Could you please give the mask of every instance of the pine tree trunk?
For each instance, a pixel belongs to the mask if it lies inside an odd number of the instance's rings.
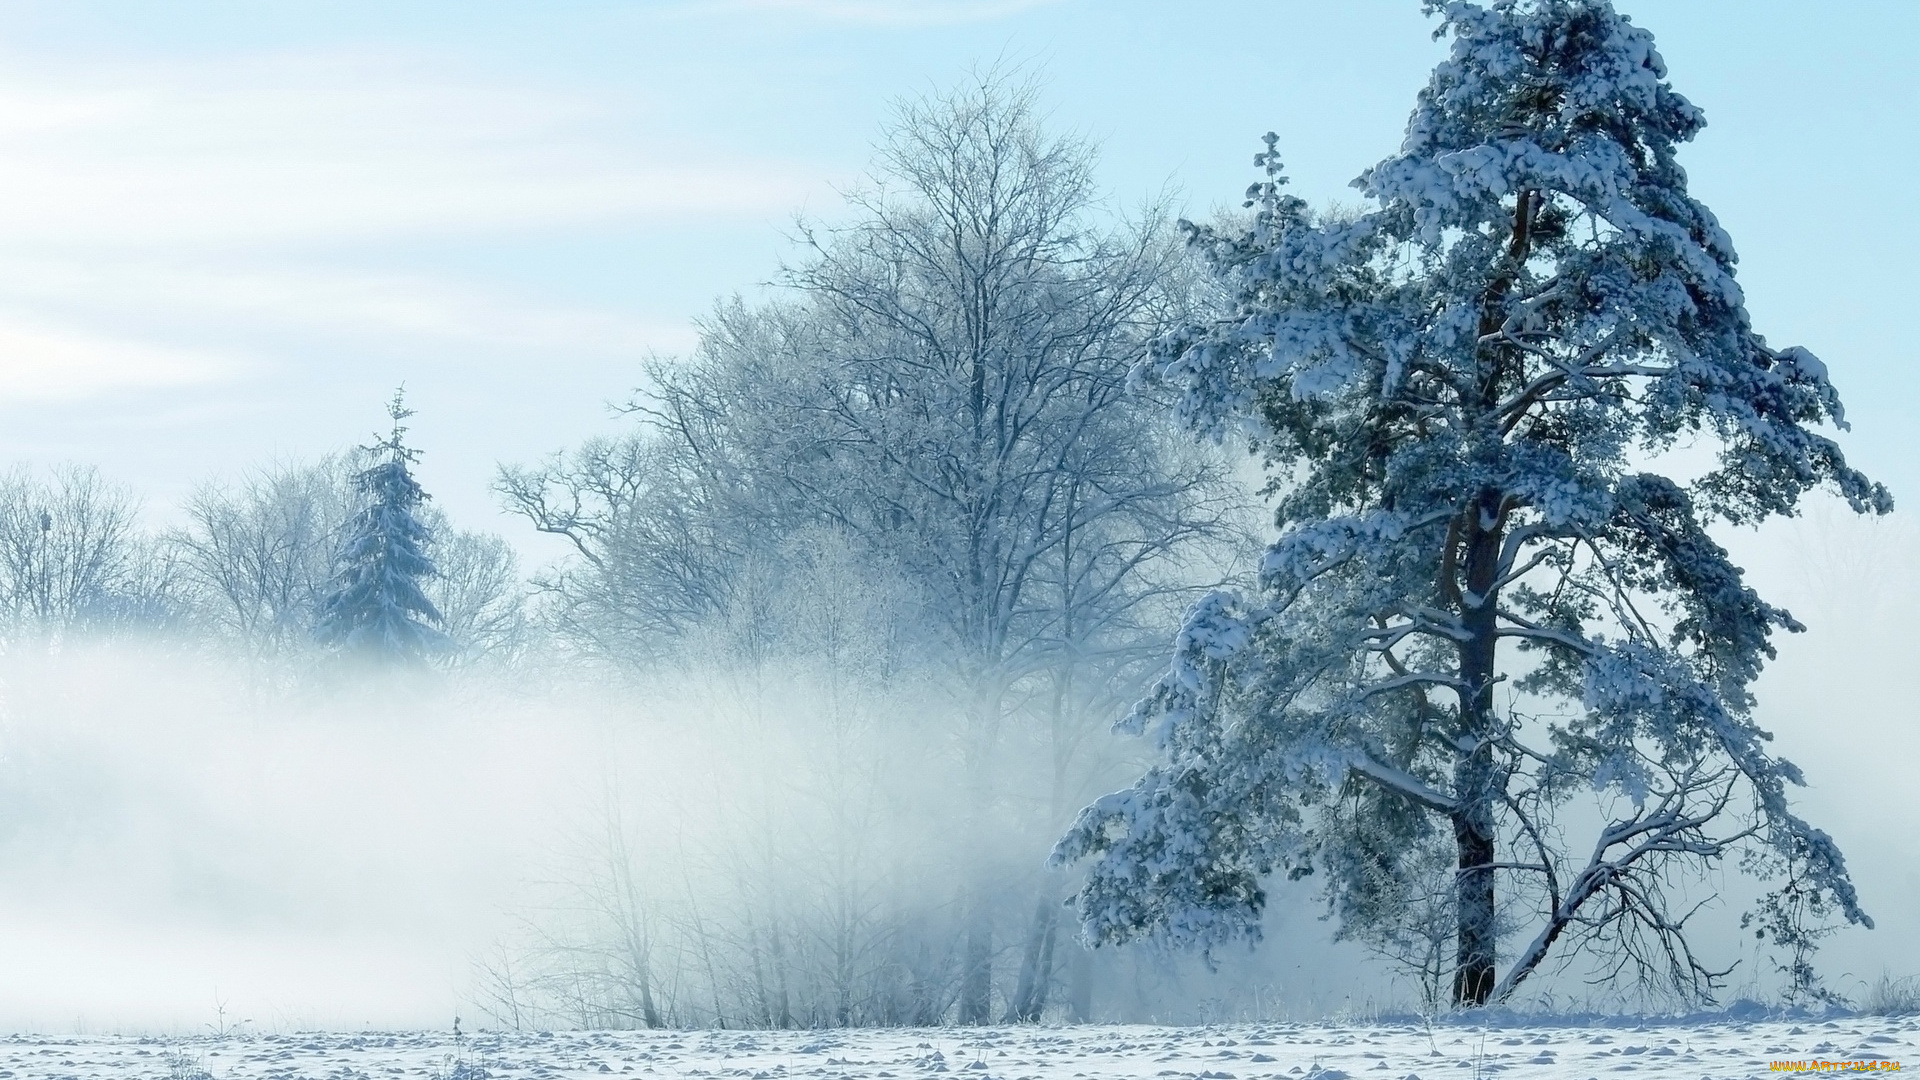
[[[1465,553],[1466,590],[1459,602],[1462,624],[1469,636],[1460,646],[1461,720],[1459,735],[1473,748],[1455,764],[1453,780],[1457,809],[1450,815],[1457,847],[1456,896],[1457,942],[1453,998],[1455,1006],[1484,1006],[1495,984],[1496,939],[1494,803],[1498,784],[1490,745],[1498,726],[1493,693],[1498,638],[1494,589],[1504,531],[1500,523],[1503,498],[1498,491],[1483,491],[1461,532]]]
[[[1458,859],[1456,890],[1458,932],[1453,997],[1456,1006],[1484,1006],[1495,984],[1496,944],[1494,872],[1489,868],[1495,857],[1491,807],[1485,798],[1475,798],[1452,816]],[[1459,790],[1489,789],[1490,756],[1483,751],[1458,764],[1454,773]]]
[[[1467,638],[1460,644],[1460,741],[1471,748],[1454,768],[1455,811],[1450,815],[1457,847],[1456,896],[1457,942],[1453,998],[1456,1006],[1484,1006],[1495,985],[1496,937],[1494,804],[1497,783],[1490,744],[1498,729],[1493,694],[1496,666],[1499,563],[1508,507],[1505,492],[1486,487],[1449,529],[1442,565],[1441,590],[1457,609]],[[1503,305],[1512,288],[1514,269],[1528,256],[1533,194],[1523,190],[1516,199],[1507,253],[1509,267],[1494,278],[1484,299],[1479,324],[1479,341],[1492,342],[1503,322]],[[1496,446],[1504,437],[1496,411],[1512,350],[1499,344],[1485,344],[1480,351],[1480,385],[1472,405],[1477,441]],[[1457,560],[1455,543],[1464,549],[1464,567]],[[1464,569],[1465,590],[1454,574]]]

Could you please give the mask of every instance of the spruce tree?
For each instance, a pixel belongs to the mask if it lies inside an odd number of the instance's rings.
[[[419,662],[447,648],[445,635],[433,625],[441,621],[440,613],[424,593],[421,583],[437,573],[426,552],[433,538],[415,514],[427,497],[409,471],[419,452],[405,445],[403,420],[414,414],[404,406],[403,392],[397,391],[388,408],[392,429],[363,449],[373,463],[355,475],[355,488],[364,504],[351,520],[335,560],[336,569],[328,593],[321,601],[315,633],[319,641],[342,653],[380,660]]]
[[[1808,941],[1807,927],[1768,913],[1822,911],[1868,926],[1837,846],[1788,807],[1800,771],[1768,750],[1750,691],[1780,632],[1803,627],[1755,593],[1708,529],[1793,514],[1806,493],[1824,487],[1861,512],[1888,512],[1889,493],[1850,467],[1828,432],[1846,425],[1828,370],[1805,348],[1770,346],[1749,324],[1729,236],[1689,190],[1675,150],[1703,127],[1702,112],[1673,90],[1651,36],[1600,0],[1433,4],[1452,49],[1419,96],[1401,150],[1355,181],[1369,203],[1357,214],[1320,218],[1287,192],[1271,134],[1247,229],[1188,228],[1232,301],[1221,318],[1167,335],[1148,367],[1184,393],[1183,413],[1203,430],[1252,437],[1273,475],[1279,536],[1265,556],[1254,595],[1217,594],[1196,607],[1178,636],[1173,666],[1125,725],[1155,735],[1163,758],[1132,787],[1089,806],[1056,851],[1057,861],[1092,860],[1078,904],[1089,936],[1109,942],[1148,934],[1203,947],[1257,933],[1271,875],[1319,875],[1344,934],[1391,947],[1440,910],[1455,944],[1442,977],[1462,1006],[1506,998],[1552,952],[1595,952],[1685,996],[1708,996],[1723,973],[1692,950],[1684,892],[1728,857],[1785,883],[1796,903],[1761,905],[1762,926],[1790,948]],[[1495,945],[1509,933],[1525,942],[1501,973]]]

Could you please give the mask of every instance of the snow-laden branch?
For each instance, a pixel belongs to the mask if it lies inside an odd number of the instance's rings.
[[[1597,655],[1598,647],[1583,637],[1566,631],[1545,626],[1507,610],[1498,611],[1498,617],[1511,625],[1497,627],[1495,632],[1499,637],[1531,640],[1560,646],[1583,656]]]
[[[1344,754],[1344,762],[1351,771],[1366,778],[1395,793],[1441,813],[1452,813],[1459,807],[1457,800],[1431,787],[1412,774],[1382,762],[1366,752],[1355,749]]]

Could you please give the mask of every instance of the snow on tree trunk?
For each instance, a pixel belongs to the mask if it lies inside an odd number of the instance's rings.
[[[1723,974],[1696,956],[1667,883],[1707,872],[1729,854],[1868,927],[1836,846],[1789,810],[1785,790],[1801,773],[1765,750],[1749,687],[1773,652],[1769,635],[1801,625],[1757,596],[1706,529],[1795,513],[1802,494],[1826,486],[1863,513],[1891,510],[1888,492],[1851,468],[1821,426],[1846,427],[1827,369],[1803,348],[1772,348],[1749,325],[1728,236],[1688,191],[1675,152],[1705,121],[1670,85],[1651,36],[1599,0],[1513,0],[1439,8],[1453,48],[1420,95],[1400,151],[1355,181],[1371,205],[1355,215],[1317,218],[1288,194],[1270,134],[1245,232],[1186,227],[1230,298],[1219,318],[1165,335],[1141,373],[1179,388],[1183,416],[1217,438],[1248,439],[1276,475],[1278,527],[1252,596],[1216,593],[1189,613],[1168,672],[1122,726],[1153,736],[1164,758],[1132,787],[1090,805],[1055,849],[1055,863],[1092,860],[1078,901],[1086,934],[1098,942],[1153,935],[1204,948],[1257,934],[1270,874],[1321,875],[1343,934],[1383,948],[1412,940],[1433,895],[1453,896],[1453,1001],[1468,1007],[1506,998],[1570,936],[1685,997],[1709,997]],[[1689,481],[1643,470],[1684,440],[1718,448],[1716,466]],[[1555,816],[1580,799],[1608,821],[1590,848],[1563,837]],[[1502,933],[1534,931],[1503,976],[1497,968]],[[1452,848],[1450,889],[1425,878],[1444,844]]]

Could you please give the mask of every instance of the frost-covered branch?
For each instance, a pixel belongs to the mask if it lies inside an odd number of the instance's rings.
[[[1426,784],[1411,774],[1381,762],[1362,751],[1349,752],[1346,761],[1352,771],[1395,793],[1441,813],[1450,813],[1458,809],[1458,801]]]
[[[1694,962],[1683,937],[1685,917],[1670,917],[1644,876],[1659,869],[1648,865],[1663,855],[1689,856],[1704,860],[1718,859],[1733,845],[1755,834],[1754,826],[1718,838],[1704,831],[1723,816],[1731,801],[1738,775],[1728,768],[1705,774],[1692,770],[1677,775],[1654,804],[1604,827],[1584,867],[1569,881],[1565,895],[1552,906],[1543,927],[1519,955],[1492,993],[1491,1001],[1505,1001],[1534,971],[1563,932],[1576,922],[1593,929],[1608,929],[1628,917],[1654,936],[1671,961],[1669,972],[1676,981],[1711,988],[1714,975]],[[1585,910],[1590,902],[1611,894],[1615,906],[1597,915]],[[1693,808],[1692,801],[1705,794],[1704,804]]]

